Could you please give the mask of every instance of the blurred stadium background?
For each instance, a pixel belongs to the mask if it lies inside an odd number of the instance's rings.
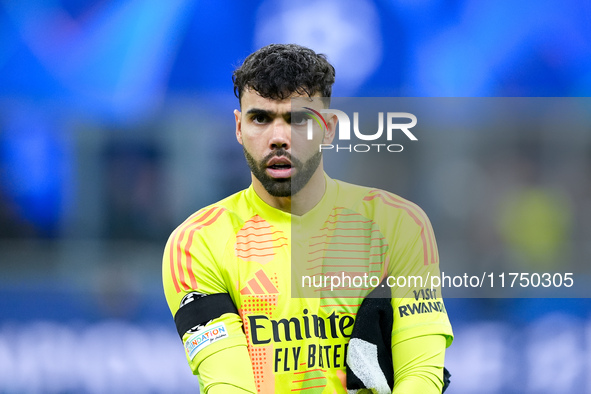
[[[249,185],[249,174],[233,132],[232,71],[249,52],[271,42],[297,42],[327,54],[338,70],[334,96],[387,97],[588,96],[591,89],[591,3],[579,1],[374,0],[252,1],[172,0],[168,1],[4,0],[0,6],[0,393],[171,393],[198,392],[196,379],[191,375],[161,290],[161,254],[168,235],[192,211]],[[418,203],[428,212],[438,237],[442,266],[456,262],[491,268],[516,262],[531,270],[591,261],[591,130],[573,136],[558,128],[553,136],[533,131],[497,130],[494,135],[470,135],[471,144],[449,144],[449,155],[437,154],[441,144],[423,144],[410,155],[397,156],[392,191]],[[445,362],[453,375],[449,393],[591,393],[591,302],[582,299],[446,299],[456,337]]]

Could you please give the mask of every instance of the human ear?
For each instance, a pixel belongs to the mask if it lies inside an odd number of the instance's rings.
[[[334,114],[333,115],[329,117],[326,121],[327,128],[325,133],[324,134],[323,143],[325,144],[331,144],[334,138],[338,121],[338,117]]]
[[[236,124],[235,131],[237,140],[242,146],[243,142],[242,140],[241,123],[241,112],[235,108],[234,112],[235,120],[235,126]]]

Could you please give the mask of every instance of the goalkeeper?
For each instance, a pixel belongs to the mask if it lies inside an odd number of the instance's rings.
[[[240,108],[234,111],[236,140],[241,144],[252,175],[251,187],[195,212],[170,235],[164,252],[163,265],[164,291],[191,369],[198,376],[201,393],[341,393],[367,388],[379,393],[440,393],[444,383],[444,354],[454,338],[440,292],[415,289],[405,294],[390,293],[386,296],[387,304],[369,308],[369,312],[384,317],[376,334],[367,336],[356,318],[361,304],[371,289],[343,289],[333,292],[323,288],[315,298],[295,298],[291,278],[295,269],[304,267],[312,277],[344,272],[378,277],[411,275],[426,277],[440,274],[437,248],[429,219],[418,206],[392,193],[353,185],[330,178],[324,171],[319,144],[333,142],[337,117],[327,117],[323,128],[308,142],[295,129],[305,124],[307,119],[300,109],[292,108],[292,98],[302,98],[309,109],[318,112],[329,106],[336,71],[324,56],[302,46],[273,44],[260,49],[246,58],[233,75],[234,89]],[[291,149],[297,143],[303,149]]]

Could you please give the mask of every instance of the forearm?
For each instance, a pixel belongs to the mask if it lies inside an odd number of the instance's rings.
[[[241,388],[231,385],[223,383],[212,385],[204,391],[204,394],[249,394],[254,392],[246,390]]]
[[[198,367],[198,377],[200,381],[200,385],[204,394],[239,394],[256,393],[255,381],[250,358],[247,351],[246,346],[234,346],[212,354],[203,360]]]
[[[396,344],[393,348],[394,379],[395,383],[393,394],[413,394],[418,393],[422,394],[441,393],[443,385],[443,372],[446,344],[446,338],[442,335],[427,335],[419,337],[413,338]]]

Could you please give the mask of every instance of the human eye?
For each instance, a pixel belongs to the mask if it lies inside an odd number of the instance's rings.
[[[268,115],[263,113],[256,113],[251,115],[250,119],[253,123],[258,124],[265,124],[269,123],[270,119]]]
[[[308,119],[310,119],[310,115],[306,112],[300,111],[302,112],[294,112],[291,114],[290,123],[293,125],[304,125],[306,124]]]

